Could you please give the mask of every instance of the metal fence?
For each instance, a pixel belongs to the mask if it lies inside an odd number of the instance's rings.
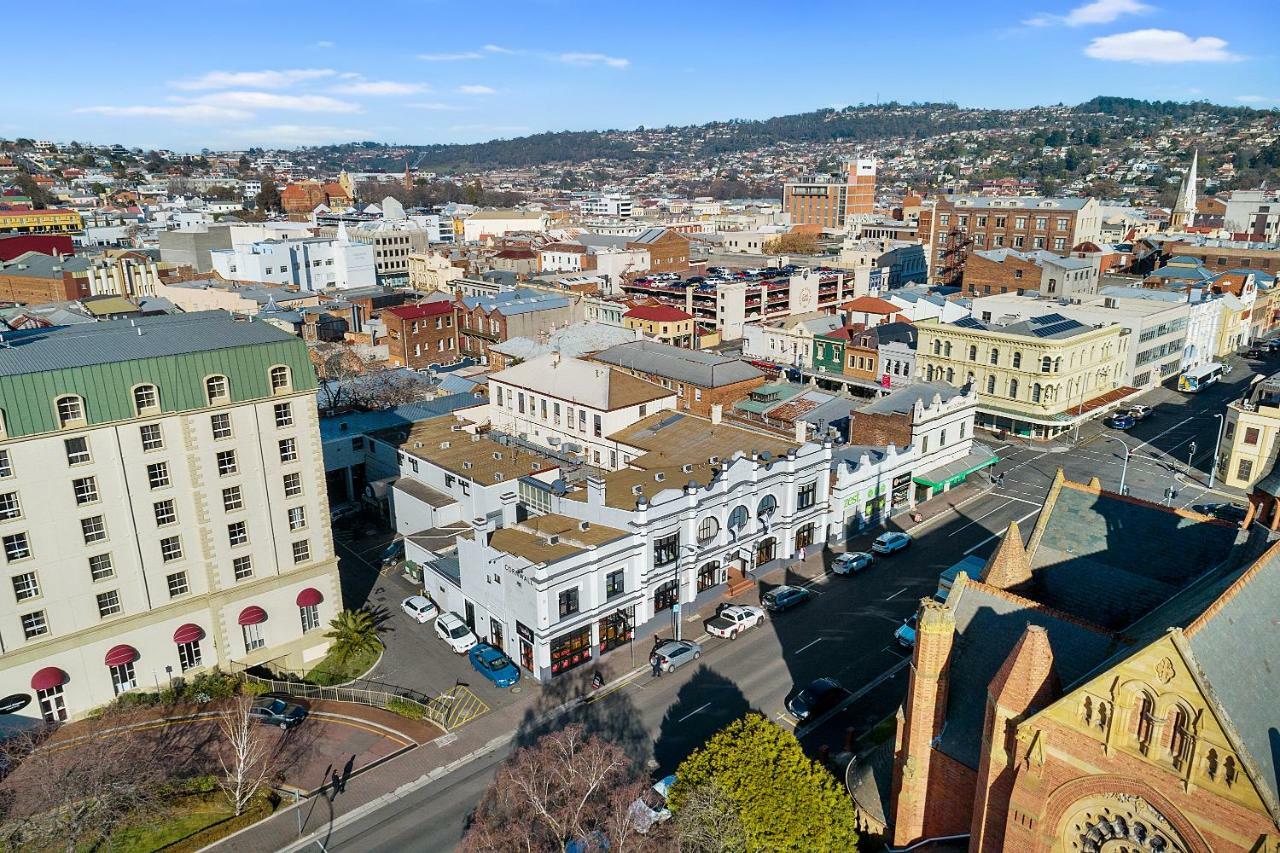
[[[466,686],[458,685],[434,697],[383,688],[347,685],[339,686],[323,686],[301,681],[262,677],[243,671],[241,675],[246,682],[260,686],[268,692],[281,692],[297,697],[355,703],[385,709],[392,701],[421,710],[423,718],[447,733],[486,713],[490,708]]]

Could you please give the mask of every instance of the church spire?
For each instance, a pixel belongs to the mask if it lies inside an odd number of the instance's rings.
[[[1198,159],[1198,148],[1193,153],[1193,158],[1190,166],[1183,178],[1173,209],[1170,222],[1171,228],[1176,229],[1184,229],[1194,224],[1194,219],[1196,211],[1196,190]]]

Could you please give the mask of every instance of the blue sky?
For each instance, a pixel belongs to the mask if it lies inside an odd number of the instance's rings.
[[[124,0],[107,13],[98,3],[58,7],[59,27],[51,28],[49,6],[13,3],[3,14],[8,31],[30,34],[5,45],[11,67],[39,69],[0,96],[0,136],[94,141],[179,149],[306,145],[360,139],[412,143],[473,141],[550,130],[655,126],[794,113],[827,106],[884,100],[951,100],[965,106],[996,107],[1079,102],[1097,94],[1280,107],[1280,76],[1274,52],[1280,16],[1201,0],[1050,0],[892,3],[719,0],[631,3],[565,0],[497,0],[487,3],[381,0],[375,3],[141,3]]]

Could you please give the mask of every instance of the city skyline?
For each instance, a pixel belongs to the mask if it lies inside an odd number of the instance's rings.
[[[541,0],[489,17],[472,16],[445,4],[390,3],[380,8],[385,20],[362,23],[323,3],[278,34],[264,24],[260,37],[229,40],[217,21],[198,26],[189,7],[148,8],[151,34],[141,37],[125,17],[103,19],[92,28],[59,36],[65,55],[87,59],[57,67],[32,41],[14,46],[15,60],[45,63],[40,84],[10,91],[0,136],[105,142],[188,151],[201,148],[288,147],[364,140],[418,144],[470,142],[549,131],[695,124],[736,118],[755,119],[860,103],[948,101],[979,109],[1083,102],[1099,94],[1268,108],[1280,106],[1277,67],[1267,44],[1276,27],[1264,20],[1206,19],[1189,0],[991,3],[962,17],[933,2],[904,24],[890,9],[852,9],[832,3],[809,3],[782,20],[771,10],[713,3],[691,8],[648,6],[643,15],[591,9],[581,3]],[[140,38],[163,48],[133,51],[125,61],[99,57],[101,44],[138,44]],[[8,13],[17,29],[39,29],[33,8]],[[1032,69],[1021,89],[1006,86],[1010,69]],[[85,85],[110,68],[118,78],[106,86]],[[839,48],[831,33],[851,37],[856,49]],[[254,7],[231,3],[225,22]],[[761,15],[771,17],[767,40],[760,37]]]

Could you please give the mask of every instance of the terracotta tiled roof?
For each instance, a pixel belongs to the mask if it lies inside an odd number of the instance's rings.
[[[891,315],[898,312],[897,306],[886,300],[870,296],[861,296],[841,305],[841,310]]]
[[[387,309],[384,312],[404,320],[411,320],[426,317],[453,313],[455,305],[452,301],[441,300],[435,302],[431,302],[408,306],[400,306]]]
[[[984,583],[1003,589],[1014,589],[1032,579],[1030,562],[1023,546],[1019,527],[1017,521],[1011,521],[1004,536],[984,567],[981,578]]]
[[[693,319],[691,315],[680,309],[673,306],[661,305],[638,306],[626,312],[623,316],[641,320],[665,322],[678,322]]]
[[[1059,684],[1054,667],[1053,654],[1047,630],[1042,626],[1028,624],[1017,644],[991,682],[989,688],[989,693],[1001,708],[1019,714],[1035,707],[1042,707],[1059,694]]]

